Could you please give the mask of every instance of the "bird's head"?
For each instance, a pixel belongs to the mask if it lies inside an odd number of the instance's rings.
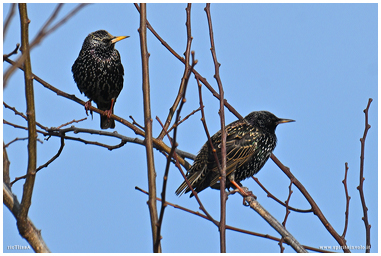
[[[266,111],[255,111],[253,112],[252,112],[244,118],[247,121],[253,126],[266,130],[272,133],[274,133],[277,126],[277,125],[281,123],[293,122],[296,120],[288,119],[284,119],[276,117],[275,115],[270,112]]]
[[[116,37],[111,35],[111,34],[104,30],[99,30],[89,34],[86,38],[83,45],[83,48],[92,49],[105,49],[109,50],[114,48],[115,43],[119,41],[129,37],[130,36],[122,36]]]

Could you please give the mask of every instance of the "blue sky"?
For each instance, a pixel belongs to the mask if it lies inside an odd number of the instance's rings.
[[[344,163],[349,162],[348,185],[351,198],[347,244],[351,246],[365,246],[365,232],[359,195],[360,138],[364,130],[364,111],[369,98],[373,98],[369,113],[370,129],[366,140],[364,189],[371,228],[371,252],[378,252],[378,176],[377,171],[378,89],[378,4],[212,4],[211,9],[217,55],[226,99],[243,116],[255,110],[268,110],[279,117],[295,119],[295,123],[280,125],[277,130],[278,144],[274,153],[309,191],[332,226],[341,234],[344,227],[345,197],[342,181],[344,176]],[[37,175],[29,216],[40,231],[51,252],[152,252],[147,196],[135,190],[135,185],[147,190],[147,174],[144,147],[132,143],[114,151],[73,141],[66,141],[61,156]],[[117,36],[126,35],[131,37],[116,44],[125,69],[124,88],[116,102],[115,113],[128,120],[131,114],[139,124],[144,124],[139,37],[139,15],[133,4],[95,4],[86,7],[59,29],[45,39],[31,54],[33,72],[59,89],[86,100],[85,96],[80,94],[72,78],[71,67],[79,52],[84,39],[90,33],[102,28]],[[164,218],[162,232],[162,252],[219,252],[219,236],[217,227],[206,220],[167,206]],[[149,31],[148,38],[152,115],[164,121],[177,93],[184,68],[183,64],[168,52]],[[182,55],[186,48],[185,4],[147,4],[147,17],[153,27],[175,51]],[[85,118],[84,107],[56,95],[34,82],[37,122],[49,127],[56,127],[71,120]],[[192,9],[192,48],[198,61],[196,69],[216,89],[204,4],[193,4]],[[338,245],[315,215],[291,212],[286,227],[300,243],[314,247]],[[227,225],[280,237],[257,213],[242,205],[242,199],[237,193],[227,200]],[[179,149],[196,154],[207,139],[198,112],[178,127]],[[227,230],[227,252],[280,252],[276,242]],[[289,180],[270,159],[256,176],[271,192],[283,201],[287,200]],[[25,101],[22,72],[17,71],[2,94],[6,103],[25,113]],[[7,148],[10,161],[11,180],[26,173],[27,141],[17,141]],[[27,4],[30,23],[30,39],[34,37],[55,8],[56,4]],[[178,170],[171,165],[168,182],[167,201],[198,211],[198,204],[187,196],[178,197],[173,193],[183,180]],[[3,210],[3,251],[9,253],[7,245],[28,245],[18,234],[15,219],[4,205]],[[264,207],[279,220],[283,221],[286,209],[267,197],[251,178],[242,183],[250,188]],[[203,98],[209,131],[213,133],[221,129],[218,113],[219,103],[203,86]],[[47,141],[40,135],[43,144],[38,144],[38,166],[43,164],[57,152],[60,144],[58,138],[51,138]],[[198,195],[213,218],[219,219],[219,191],[207,189]],[[11,52],[20,41],[19,18],[15,16],[4,42],[3,53]],[[182,111],[182,117],[199,107],[197,84],[192,76],[188,87],[187,100]],[[160,152],[154,151],[159,197],[166,160]],[[26,132],[5,125],[3,129],[4,142],[8,143],[16,137],[27,137]],[[295,186],[289,205],[305,210],[309,205]],[[94,118],[74,125],[83,128],[99,129],[99,115],[94,113]],[[86,139],[114,145],[119,143],[118,139],[83,134]],[[26,126],[24,121],[7,109],[3,109],[4,120]],[[130,129],[117,122],[115,131],[126,136],[137,137]],[[22,193],[22,182],[17,182],[12,189],[20,201]],[[74,8],[75,4],[65,4],[59,18]],[[226,109],[226,123],[234,122],[237,118]],[[154,137],[160,133],[160,126],[154,119],[153,126]],[[4,16],[9,11],[9,4],[3,4]],[[294,252],[291,247],[286,246],[286,252]],[[4,71],[10,66],[4,62]]]

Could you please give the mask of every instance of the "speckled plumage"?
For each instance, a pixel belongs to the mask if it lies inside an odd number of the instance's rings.
[[[242,120],[238,120],[226,126],[226,132],[227,136],[226,143],[226,188],[233,187],[229,180],[233,180],[239,184],[243,180],[257,173],[264,165],[270,156],[276,145],[277,139],[275,134],[275,130],[278,124],[295,121],[288,119],[281,119],[267,111],[253,111]],[[208,187],[218,187],[219,183],[220,175],[209,141],[207,141],[203,146],[196,157],[194,162],[187,174],[187,178],[194,190],[198,193]],[[221,163],[221,131],[219,131],[211,137],[211,139],[219,160]],[[185,180],[176,191],[177,196],[190,191],[190,190]],[[190,197],[194,196],[191,193]]]
[[[107,115],[101,115],[101,129],[114,128],[116,123],[109,117],[113,111],[114,104],[123,87],[123,81],[124,69],[121,62],[120,54],[114,47],[116,42],[128,37],[125,36],[121,37],[115,37],[104,30],[98,30],[88,35],[85,39],[78,57],[72,67],[73,77],[80,92],[85,94],[85,96],[89,98],[89,104],[93,101],[95,102],[100,110],[107,111]]]

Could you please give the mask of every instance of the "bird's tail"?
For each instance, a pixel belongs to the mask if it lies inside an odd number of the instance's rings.
[[[187,176],[187,178],[189,182],[193,189],[197,192],[202,191],[198,187],[194,185],[198,179],[199,179],[202,172],[200,171],[199,171]],[[185,180],[178,188],[175,193],[176,195],[180,196],[185,193],[187,193],[191,190]],[[189,196],[191,197],[194,195],[192,194]]]
[[[113,119],[106,117],[108,116],[102,115],[101,114],[101,119],[100,123],[101,129],[115,128],[115,121]]]
[[[112,119],[107,117],[107,115],[101,115],[100,124],[101,129],[115,128],[115,121]],[[114,103],[113,105],[110,101],[110,104],[103,104],[101,103],[97,104],[98,108],[99,109],[104,111],[109,110],[111,110],[112,115],[114,112],[113,113]]]

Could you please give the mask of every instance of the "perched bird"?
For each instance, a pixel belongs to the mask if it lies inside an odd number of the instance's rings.
[[[122,36],[116,37],[104,30],[98,30],[88,35],[85,39],[78,57],[72,67],[73,76],[78,88],[90,100],[85,104],[86,114],[93,100],[97,105],[98,109],[105,111],[105,115],[101,115],[101,121],[100,125],[102,129],[114,128],[115,124],[114,120],[109,118],[113,112],[114,104],[123,87],[123,81],[124,69],[121,62],[120,54],[114,47],[116,42],[129,37],[130,36]]]
[[[283,123],[292,122],[295,120],[287,119],[282,119],[267,111],[253,111],[242,120],[238,120],[226,126],[226,188],[235,187],[236,185],[241,186],[241,181],[257,173],[264,165],[270,156],[276,145],[277,139],[275,134],[275,130],[278,124]],[[217,166],[210,142],[208,140],[200,150],[186,176],[193,189],[198,193],[208,187],[219,188],[220,173]],[[211,140],[219,161],[221,164],[221,131],[219,131],[211,137]],[[191,191],[185,180],[176,191],[176,195],[180,195]],[[190,197],[194,196],[191,193]]]

